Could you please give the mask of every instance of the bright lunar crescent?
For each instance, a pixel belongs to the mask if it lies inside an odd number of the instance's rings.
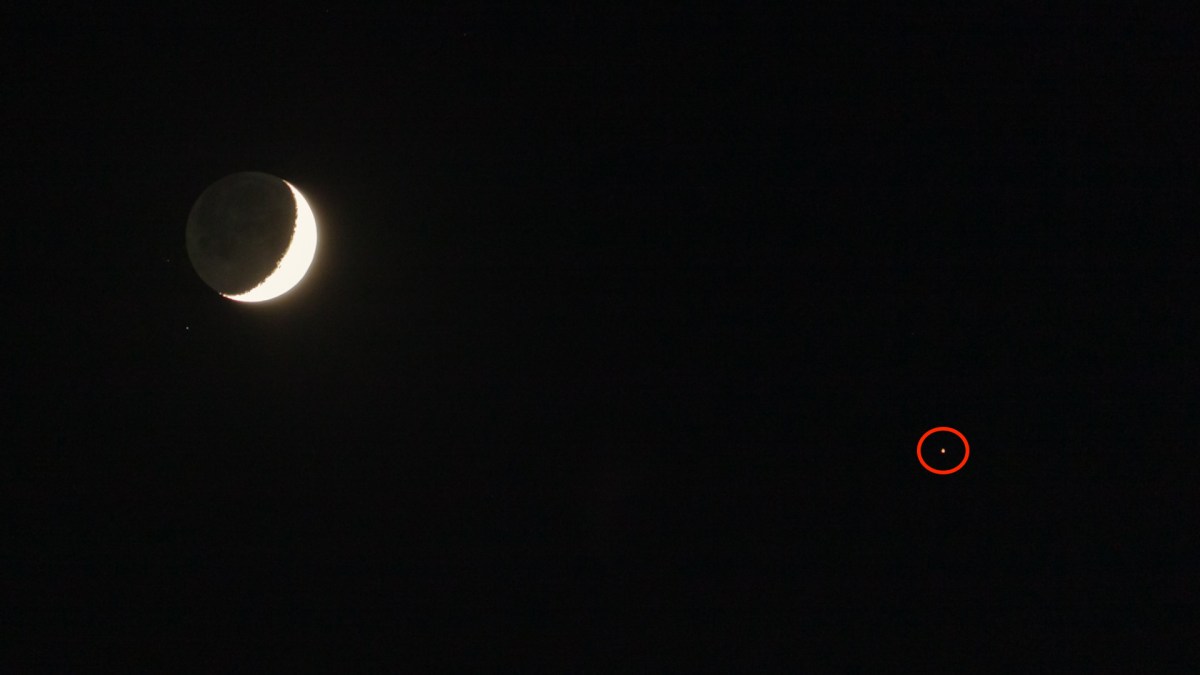
[[[305,275],[314,257],[317,243],[317,229],[312,210],[300,192],[288,182],[265,173],[241,172],[225,177],[208,187],[197,200],[189,215],[186,233],[187,252],[194,268],[203,281],[223,296],[241,302],[259,302],[275,298],[293,288]]]

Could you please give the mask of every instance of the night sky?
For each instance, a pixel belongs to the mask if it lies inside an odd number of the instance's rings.
[[[996,653],[1112,673],[1196,637],[1200,517],[1197,178],[1200,58],[1196,35],[1175,15],[897,11],[881,14],[692,10],[421,13],[324,7],[221,12],[176,4],[148,15],[59,6],[10,17],[4,30],[5,183],[3,431],[0,440],[0,631],[21,672],[154,665],[172,673],[297,670],[556,672],[847,670],[885,663],[952,669]],[[232,303],[205,286],[188,262],[183,233],[191,206],[208,185],[236,171],[266,171],[295,184],[315,210],[320,239],[313,268],[290,294],[260,305]],[[961,472],[935,476],[916,461],[916,440],[937,425],[961,430],[971,455]]]

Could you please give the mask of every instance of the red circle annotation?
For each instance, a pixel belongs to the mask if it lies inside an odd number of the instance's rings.
[[[925,432],[920,438],[917,445],[917,457],[922,467],[934,474],[945,475],[952,474],[960,470],[966,463],[969,457],[969,443],[963,434],[954,428],[944,426],[935,427]],[[928,437],[937,432],[948,432],[954,434],[962,441],[964,448],[964,455],[960,463],[953,468],[944,470],[936,469],[929,465],[924,459],[922,453],[922,448],[923,444]]]

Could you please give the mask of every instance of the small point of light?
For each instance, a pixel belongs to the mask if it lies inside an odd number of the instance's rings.
[[[946,452],[944,448],[941,448],[941,453],[944,454]]]

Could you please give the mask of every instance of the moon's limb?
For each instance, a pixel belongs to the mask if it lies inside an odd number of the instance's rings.
[[[275,270],[257,286],[246,292],[237,295],[221,294],[225,297],[242,302],[260,302],[275,298],[292,289],[305,275],[314,259],[317,242],[317,231],[314,214],[303,196],[291,183],[283,181],[292,192],[296,208],[295,224],[292,237],[287,250],[280,260]]]

